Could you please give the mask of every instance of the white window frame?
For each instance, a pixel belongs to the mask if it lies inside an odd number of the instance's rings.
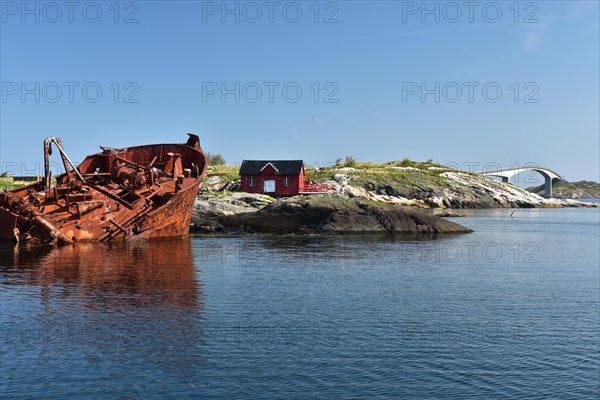
[[[248,186],[250,187],[254,187],[255,185],[255,178],[253,177],[248,177]]]

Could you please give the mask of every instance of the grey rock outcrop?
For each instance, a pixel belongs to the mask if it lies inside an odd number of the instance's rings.
[[[219,222],[219,218],[226,216],[246,214],[254,212],[263,207],[275,201],[272,197],[266,195],[237,192],[231,193],[219,193],[219,195],[200,195],[196,201],[192,215],[191,224],[191,230],[196,231],[219,232],[228,232],[232,230],[224,226]]]
[[[472,232],[469,228],[417,210],[410,210],[404,207],[395,206],[373,202],[326,196],[313,196],[309,197],[294,197],[273,203],[256,212],[225,216],[218,219],[220,223],[231,228],[246,227],[259,232],[284,233],[301,232],[305,233],[334,232],[344,233],[355,232],[388,232],[428,234],[441,233],[463,233]]]

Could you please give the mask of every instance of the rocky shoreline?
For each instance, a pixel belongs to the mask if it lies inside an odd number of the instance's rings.
[[[246,233],[300,233],[304,234],[327,233],[362,233],[389,232],[411,234],[470,233],[470,229],[455,223],[419,210],[359,199],[352,199],[340,196],[298,196],[277,200],[261,195],[233,194],[219,198],[207,196],[200,197],[195,207],[192,222],[194,232],[237,234]],[[261,207],[260,203],[268,203]]]
[[[296,196],[277,200],[269,196],[237,192],[235,182],[230,181],[220,182],[213,177],[209,180],[210,188],[204,187],[204,194],[199,196],[193,213],[191,230],[195,232],[231,234],[256,233],[318,233],[389,232],[420,234],[461,233],[471,232],[467,228],[442,218],[462,215],[449,210],[458,209],[599,207],[599,204],[586,203],[568,199],[547,199],[518,187],[479,175],[455,171],[440,172],[438,180],[414,184],[406,187],[396,183],[363,179],[346,179],[326,182],[332,191],[326,195]],[[437,216],[427,212],[423,209],[448,209]]]

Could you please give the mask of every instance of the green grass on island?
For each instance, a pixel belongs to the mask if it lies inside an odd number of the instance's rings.
[[[9,177],[4,176],[0,177],[0,189],[12,190],[23,186],[29,183],[26,182],[16,181],[14,181],[12,177]]]
[[[356,186],[363,186],[368,183],[385,184],[396,187],[408,188],[419,187],[437,187],[449,185],[448,179],[441,175],[445,172],[458,172],[444,165],[434,163],[430,161],[426,162],[417,162],[407,159],[400,161],[390,161],[386,163],[362,162],[351,163],[351,165],[343,164],[336,166],[316,169],[308,168],[306,171],[306,176],[316,181],[332,180],[336,174],[344,174],[350,183]]]

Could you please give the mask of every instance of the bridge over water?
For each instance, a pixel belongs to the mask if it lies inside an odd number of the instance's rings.
[[[498,177],[502,178],[502,182],[508,182],[511,177],[525,171],[535,171],[541,174],[545,180],[544,189],[545,187],[545,193],[544,197],[548,198],[552,197],[552,183],[563,179],[558,173],[548,168],[536,166],[529,167],[525,166],[526,167],[499,169],[500,170],[478,172],[479,174],[487,176]]]

